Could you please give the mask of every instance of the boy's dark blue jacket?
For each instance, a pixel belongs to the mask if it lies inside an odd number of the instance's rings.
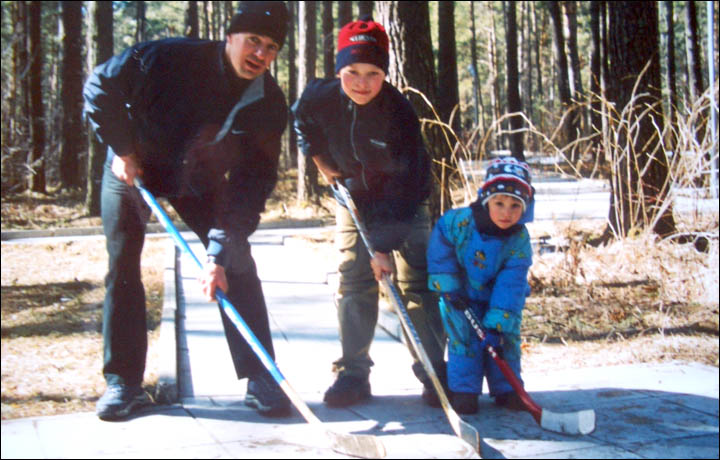
[[[298,144],[303,154],[309,157],[320,155],[340,171],[368,229],[370,242],[375,250],[386,253],[401,246],[409,232],[411,223],[420,203],[428,198],[431,188],[429,158],[423,143],[418,119],[409,101],[396,89],[386,81],[377,96],[366,105],[357,105],[342,91],[340,79],[316,79],[310,82],[293,108]]]
[[[84,86],[85,113],[99,138],[108,148],[108,156],[135,153],[140,158],[145,186],[158,196],[175,197],[191,196],[206,199],[208,206],[214,206],[215,221],[211,223],[209,253],[223,258],[223,243],[229,238],[247,238],[256,228],[267,198],[275,186],[282,133],[286,125],[288,113],[284,96],[269,72],[251,81],[238,78],[224,54],[225,42],[173,38],[138,44],[98,66]]]

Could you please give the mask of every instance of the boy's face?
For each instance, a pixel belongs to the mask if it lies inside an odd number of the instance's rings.
[[[507,195],[495,194],[488,200],[487,205],[490,218],[495,225],[504,230],[510,228],[518,222],[522,216],[523,212],[523,205],[521,200]]]
[[[341,79],[341,85],[344,92],[358,105],[365,105],[374,99],[380,91],[385,77],[384,71],[380,68],[372,64],[366,63],[354,63],[342,68],[337,76]]]
[[[226,54],[236,73],[240,78],[252,80],[260,76],[265,72],[277,55],[279,50],[279,45],[272,39],[267,36],[244,32],[239,32],[227,36],[226,49]]]

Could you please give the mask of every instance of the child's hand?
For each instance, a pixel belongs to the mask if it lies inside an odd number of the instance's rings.
[[[481,342],[481,346],[484,350],[487,346],[492,346],[494,350],[498,353],[498,355],[502,356],[502,351],[503,339],[501,335],[496,330],[488,329],[484,330],[485,335],[485,339]]]

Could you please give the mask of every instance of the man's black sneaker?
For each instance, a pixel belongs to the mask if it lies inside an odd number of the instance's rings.
[[[141,385],[134,385],[114,384],[108,386],[104,394],[98,401],[96,405],[96,414],[102,420],[118,420],[126,417],[135,409],[144,405],[151,403],[149,395],[142,389]]]
[[[264,372],[252,377],[248,381],[246,395],[244,404],[255,409],[262,415],[270,417],[280,417],[289,416],[291,412],[290,401],[283,391],[271,376]]]
[[[456,412],[460,414],[468,414],[466,415],[474,414],[478,412],[478,393],[463,393],[457,392],[453,394],[452,401],[452,405]]]
[[[519,411],[527,410],[525,406],[521,399],[515,391],[511,391],[499,395],[495,397],[495,403],[499,406],[504,407],[508,409]]]
[[[371,398],[371,390],[368,378],[357,377],[350,375],[341,375],[336,380],[332,386],[327,390],[324,396],[324,400],[327,405],[331,407],[346,407]]]

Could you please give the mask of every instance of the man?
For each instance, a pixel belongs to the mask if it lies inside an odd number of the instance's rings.
[[[293,108],[299,145],[304,155],[313,159],[329,184],[341,179],[349,190],[366,225],[375,256],[371,259],[345,204],[338,194],[336,241],[340,252],[340,283],[337,300],[342,356],[333,363],[337,379],[324,395],[324,401],[331,407],[345,407],[371,398],[369,375],[373,362],[369,354],[378,317],[378,282],[384,275],[396,273],[396,280],[408,308],[408,312],[436,372],[445,384],[444,336],[437,308],[437,298],[428,290],[425,253],[431,227],[427,201],[431,188],[430,161],[422,140],[418,118],[407,99],[385,80],[389,58],[388,38],[383,26],[368,17],[346,24],[339,33],[336,62],[337,78],[313,80]],[[430,405],[439,408],[440,402],[420,361],[416,358],[412,369],[424,385],[423,400]]]
[[[165,197],[206,246],[208,258],[201,280],[204,294],[214,300],[216,288],[221,288],[273,359],[274,354],[265,302],[247,238],[257,227],[266,200],[276,183],[281,136],[287,121],[287,105],[279,86],[266,71],[284,43],[288,17],[284,2],[242,2],[230,25],[225,42],[174,38],[138,44],[96,68],[84,87],[85,113],[108,153],[102,184],[102,217],[109,257],[103,325],[105,394],[98,400],[96,412],[103,421],[123,418],[149,399],[141,387],[147,351],[145,296],[140,276],[140,259],[149,211],[133,183],[137,176],[154,195]],[[221,309],[224,329],[238,378],[249,377],[245,403],[266,415],[289,415],[289,401]]]

